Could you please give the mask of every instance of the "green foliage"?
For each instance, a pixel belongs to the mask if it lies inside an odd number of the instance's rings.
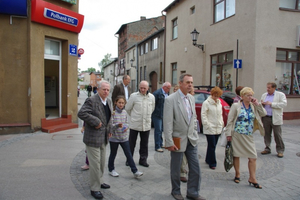
[[[88,67],[87,72],[96,72],[96,69],[94,68],[89,68]]]
[[[103,67],[110,63],[112,61],[111,56],[111,54],[107,53],[101,61],[101,62],[98,63],[98,66],[101,67],[101,75],[104,79],[105,78],[104,75],[104,71]]]

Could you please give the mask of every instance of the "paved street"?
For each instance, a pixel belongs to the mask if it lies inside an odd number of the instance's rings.
[[[75,200],[86,199],[94,199],[90,195],[88,170],[83,172],[80,167],[85,163],[84,145],[80,131],[82,123],[79,122],[80,128],[50,134],[39,132],[31,134],[6,135],[0,136],[0,200],[20,199],[24,200],[57,199]],[[206,139],[204,135],[200,134],[198,153],[202,172],[202,181],[200,194],[210,200],[228,200],[251,199],[255,200],[280,199],[300,199],[300,120],[284,121],[283,130],[283,136],[286,147],[284,158],[277,158],[275,148],[274,141],[272,141],[272,154],[262,156],[259,152],[264,148],[263,138],[259,133],[255,133],[255,141],[258,154],[257,167],[257,179],[264,189],[260,190],[249,186],[247,182],[248,178],[247,159],[241,159],[241,182],[237,184],[233,182],[234,170],[232,169],[227,173],[223,168],[224,147],[218,146],[217,151],[218,167],[212,171],[204,161],[206,150]],[[114,200],[124,199],[129,200],[165,200],[172,199],[169,169],[169,163],[170,157],[169,152],[159,153],[154,151],[154,138],[152,129],[150,134],[148,168],[137,165],[138,169],[145,173],[140,179],[134,179],[129,167],[125,166],[125,155],[120,147],[115,161],[116,171],[121,175],[118,177],[111,177],[106,169],[104,176],[104,181],[112,186],[109,190],[102,190],[105,199]],[[86,97],[85,93],[81,91],[78,108],[82,105]],[[181,190],[184,197],[186,196],[186,183],[181,183]],[[139,140],[135,151],[134,160],[138,162]],[[109,146],[107,146],[107,160],[109,155]]]

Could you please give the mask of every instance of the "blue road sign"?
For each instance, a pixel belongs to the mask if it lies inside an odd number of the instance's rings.
[[[77,56],[77,45],[70,44],[69,47],[69,55],[73,56]]]
[[[242,68],[242,60],[240,59],[234,59],[234,68]]]

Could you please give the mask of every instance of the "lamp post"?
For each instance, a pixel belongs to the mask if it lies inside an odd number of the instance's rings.
[[[199,35],[199,32],[195,29],[190,33],[192,38],[193,44],[195,46],[199,48],[204,52],[205,52],[205,44],[197,44],[197,40]]]

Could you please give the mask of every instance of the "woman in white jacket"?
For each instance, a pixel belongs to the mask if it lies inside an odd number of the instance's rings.
[[[211,95],[203,102],[201,110],[201,117],[203,128],[203,132],[206,136],[207,140],[207,151],[205,160],[209,167],[214,170],[215,169],[217,164],[215,151],[218,140],[219,137],[222,131],[222,129],[224,125],[222,114],[222,105],[219,99],[223,92],[219,87],[214,87],[211,91]]]

